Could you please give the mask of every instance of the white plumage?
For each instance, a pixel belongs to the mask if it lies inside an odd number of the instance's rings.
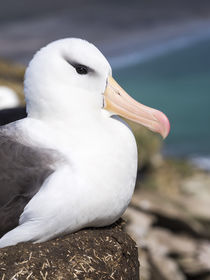
[[[18,141],[25,145],[37,149],[42,148],[58,152],[59,156],[53,162],[51,166],[55,171],[45,179],[39,190],[26,205],[19,221],[19,225],[4,235],[0,240],[0,247],[16,244],[25,241],[41,242],[59,235],[75,231],[88,226],[103,226],[111,224],[119,218],[128,206],[134,190],[137,167],[137,152],[135,140],[131,131],[119,117],[114,116],[114,110],[109,103],[109,97],[105,98],[105,93],[109,85],[113,91],[113,86],[110,82],[111,68],[106,59],[94,45],[80,39],[63,39],[50,44],[37,53],[31,62],[26,72],[25,83],[25,89],[28,117],[5,127],[4,133],[13,137],[14,131],[18,132]],[[169,130],[162,113],[158,120],[156,110],[147,113],[146,106],[141,105],[144,111],[151,119],[152,124],[144,123],[150,129],[158,131],[165,137]],[[121,90],[114,89],[115,98],[121,97]],[[131,120],[137,108],[135,103],[134,109],[131,113]],[[162,130],[156,126],[158,122],[162,122]],[[145,118],[141,118],[138,122],[145,122]]]

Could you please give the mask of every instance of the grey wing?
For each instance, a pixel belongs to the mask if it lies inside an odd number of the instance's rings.
[[[0,237],[10,230],[17,226],[19,221],[19,218],[25,206],[29,201],[39,190],[45,180],[54,170],[52,167],[55,160],[53,153],[53,150],[39,149],[22,144],[12,137],[8,136],[4,133],[5,130],[0,129]]]

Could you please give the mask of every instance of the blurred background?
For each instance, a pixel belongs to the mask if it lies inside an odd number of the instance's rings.
[[[141,267],[141,280],[187,279],[210,280],[210,274],[210,109],[210,0],[168,0],[114,1],[80,0],[74,1],[56,0],[34,1],[22,0],[18,1],[8,0],[1,3],[0,16],[0,110],[0,125],[25,115],[22,111],[12,111],[13,116],[4,109],[24,106],[23,89],[22,85],[25,68],[37,50],[53,40],[69,37],[80,37],[94,43],[105,55],[113,68],[113,75],[124,88],[136,99],[144,104],[163,111],[169,118],[171,125],[171,133],[164,142],[159,137],[136,125],[130,123],[136,137],[139,150],[139,168],[135,195],[130,206],[124,216],[128,223],[127,229],[138,244]]]

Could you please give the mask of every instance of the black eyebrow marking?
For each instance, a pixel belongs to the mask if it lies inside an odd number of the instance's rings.
[[[83,64],[78,63],[74,61],[70,60],[66,58],[65,57],[66,62],[70,64],[70,65],[76,69],[78,67],[85,67],[88,71],[89,72],[95,72],[95,70],[91,68],[90,67]]]

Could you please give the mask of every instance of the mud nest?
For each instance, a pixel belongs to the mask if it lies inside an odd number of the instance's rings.
[[[22,279],[27,280],[39,279],[48,280],[74,279],[95,280],[105,279],[122,280],[139,280],[139,268],[137,248],[135,243],[123,229],[123,222],[120,220],[112,226],[101,228],[95,228],[85,229],[75,233],[46,242],[37,244],[27,243],[22,243],[15,246],[0,249],[0,280],[7,280],[11,279],[16,280]]]

